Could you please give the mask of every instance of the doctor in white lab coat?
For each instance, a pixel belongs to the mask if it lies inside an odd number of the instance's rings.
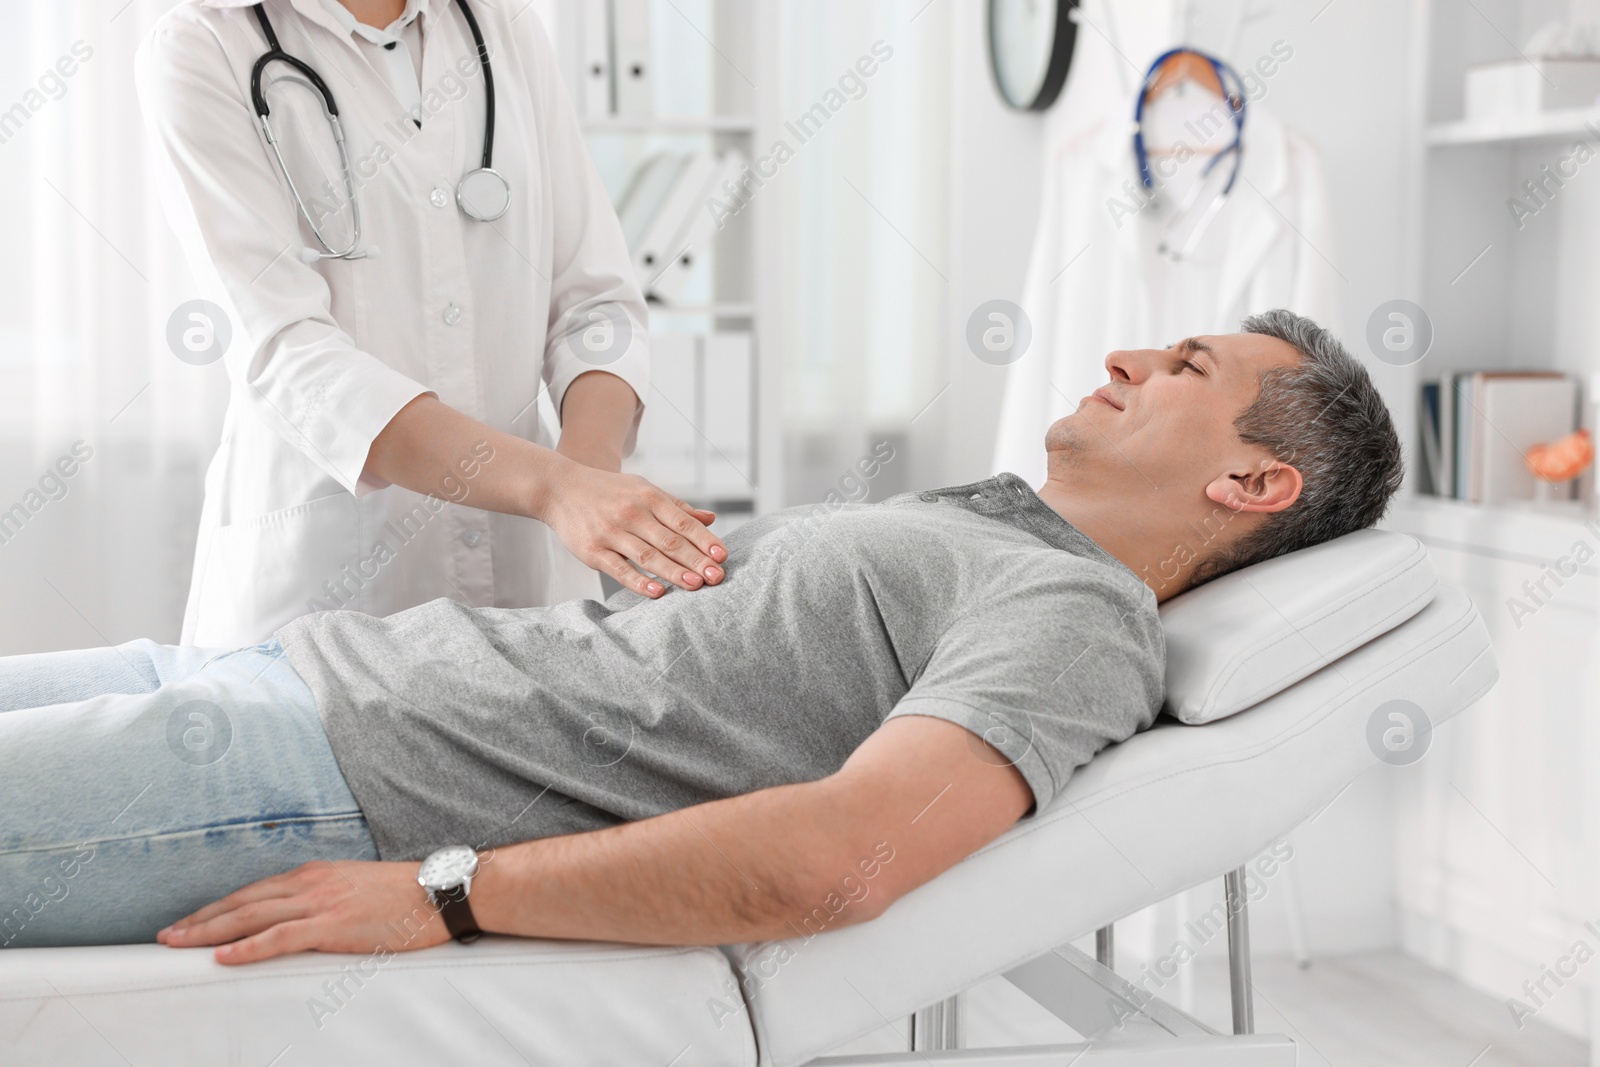
[[[325,259],[280,172],[250,104],[251,69],[268,45],[247,0],[189,0],[159,20],[138,56],[138,87],[159,168],[162,199],[204,296],[223,308],[234,337],[224,358],[231,391],[220,447],[210,466],[182,641],[215,647],[255,643],[303,612],[338,607],[385,615],[444,595],[477,606],[526,607],[599,592],[598,568],[647,596],[721,581],[725,549],[706,527],[712,517],[618,469],[634,437],[649,382],[646,313],[617,220],[592,165],[548,40],[523,5],[480,0],[472,5],[489,49],[497,110],[493,165],[510,183],[510,210],[492,223],[469,218],[455,204],[455,183],[481,163],[487,98],[476,46],[459,6],[447,0],[267,0],[265,7],[284,51],[313,66],[334,94],[350,151],[362,227],[362,258]],[[265,78],[273,128],[308,208],[330,236],[352,232],[337,155],[320,102],[289,66],[273,62]],[[537,402],[542,389],[559,418],[561,443]],[[597,328],[610,346],[575,343]]]

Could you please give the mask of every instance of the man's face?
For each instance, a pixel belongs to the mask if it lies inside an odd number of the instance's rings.
[[[1052,424],[1045,440],[1052,461],[1069,464],[1077,477],[1098,475],[1137,480],[1140,487],[1185,498],[1202,495],[1207,484],[1237,469],[1248,469],[1267,457],[1264,449],[1239,440],[1233,421],[1258,397],[1260,376],[1271,367],[1291,365],[1301,357],[1285,342],[1264,335],[1243,333],[1189,338],[1167,348],[1111,352],[1104,361],[1111,381],[1081,401],[1077,412]]]

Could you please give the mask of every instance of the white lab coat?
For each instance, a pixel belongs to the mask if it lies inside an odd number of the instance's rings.
[[[557,412],[569,383],[589,369],[564,343],[566,331],[590,326],[587,310],[608,301],[625,308],[633,324],[631,346],[605,367],[645,398],[648,386],[646,314],[618,223],[594,169],[543,30],[519,5],[476,3],[473,8],[490,49],[498,109],[493,164],[511,183],[512,207],[492,224],[469,219],[454,204],[454,183],[480,163],[486,98],[471,34],[454,4],[434,0],[422,13],[424,122],[416,131],[383,73],[372,68],[318,0],[268,0],[267,9],[284,50],[315,67],[335,94],[358,181],[364,244],[379,248],[375,258],[306,262],[299,253],[316,243],[292,201],[249,103],[250,72],[267,45],[246,0],[200,0],[177,7],[158,22],[138,57],[138,87],[158,162],[162,199],[204,296],[228,311],[235,336],[224,360],[232,389],[219,449],[210,465],[182,641],[223,647],[257,642],[307,610],[343,606],[382,616],[442,596],[481,606],[522,607],[599,593],[598,576],[578,562],[541,523],[471,508],[471,477],[439,489],[453,504],[362,478],[370,443],[400,409],[424,391],[495,428],[550,446],[555,433],[535,402],[543,383]],[[321,179],[341,180],[327,123],[309,94],[279,85],[269,95],[273,125],[304,195],[334,206]],[[326,229],[343,235],[345,223],[331,218]],[[274,63],[268,83],[290,72]]]
[[[1112,350],[1160,347],[1193,335],[1235,332],[1244,315],[1281,305],[1329,326],[1337,310],[1339,277],[1327,258],[1334,252],[1321,164],[1313,146],[1264,109],[1252,104],[1247,111],[1242,169],[1233,191],[1189,259],[1175,265],[1155,253],[1164,218],[1154,208],[1129,216],[1119,210],[1120,228],[1108,204],[1114,200],[1133,208],[1138,180],[1131,144],[1131,120],[1120,115],[1076,132],[1048,150],[1039,224],[1021,302],[1034,331],[1029,350],[1007,370],[993,469],[1012,471],[1037,487],[1046,477],[1043,435],[1048,424],[1074,411],[1080,399],[1109,379],[1103,360]]]

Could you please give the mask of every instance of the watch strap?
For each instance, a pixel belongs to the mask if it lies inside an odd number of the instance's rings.
[[[432,895],[448,931],[455,940],[464,944],[474,942],[483,935],[475,920],[468,899],[467,886],[459,885],[448,889],[434,890]]]

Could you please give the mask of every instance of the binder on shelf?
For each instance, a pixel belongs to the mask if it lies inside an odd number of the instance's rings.
[[[615,110],[614,98],[612,44],[609,0],[578,0],[575,17],[579,47],[579,78],[578,109],[581,117],[593,119],[606,117]]]
[[[644,295],[657,302],[669,303],[681,293],[701,255],[707,250],[714,235],[714,219],[707,207],[708,198],[719,191],[722,182],[735,178],[745,166],[745,155],[736,149],[727,149],[717,156],[703,150],[687,161],[680,171],[671,191],[662,201],[655,218],[634,250],[635,266]]]
[[[714,497],[747,496],[754,493],[756,477],[753,462],[753,410],[752,335],[748,332],[713,332],[704,337],[701,373],[703,424],[706,452],[704,487],[707,494]]]
[[[639,284],[646,297],[663,298],[658,283],[672,263],[684,253],[686,245],[678,243],[679,235],[687,229],[694,214],[705,213],[704,200],[706,192],[717,170],[717,161],[708,149],[682,155],[670,186],[664,193],[637,243],[630,245]]]
[[[610,0],[613,48],[616,114],[627,117],[648,117],[654,114],[652,58],[651,53],[650,0]]]
[[[636,251],[644,240],[648,231],[658,216],[664,202],[672,192],[687,161],[687,157],[678,153],[663,151],[647,157],[639,166],[629,180],[616,208],[625,240],[630,250]],[[635,254],[636,274],[638,259]]]

